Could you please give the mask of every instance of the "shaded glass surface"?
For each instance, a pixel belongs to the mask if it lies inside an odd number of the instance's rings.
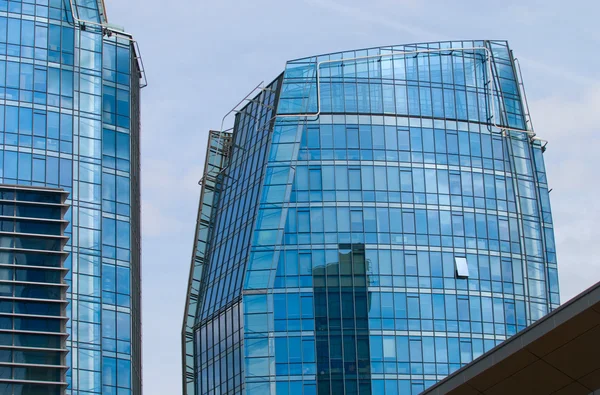
[[[194,379],[196,372],[194,360],[194,330],[196,314],[201,298],[202,274],[209,263],[207,256],[211,234],[214,230],[214,217],[213,212],[219,199],[220,185],[222,181],[221,172],[227,164],[227,159],[224,154],[231,143],[231,133],[211,131],[209,135],[209,148],[206,155],[204,173],[201,181],[202,187],[195,236],[195,249],[192,259],[186,304],[186,315],[184,319],[182,331],[182,346],[184,350],[182,363],[185,370],[184,375],[184,386],[186,393],[194,393],[196,384]],[[199,333],[195,334],[205,341],[206,333]],[[200,361],[204,360],[201,356]]]
[[[511,51],[505,42],[476,41],[436,43],[379,48],[319,56],[287,62],[277,104],[277,116],[268,141],[268,156],[249,250],[224,256],[233,262],[242,262],[250,255],[243,274],[244,388],[247,394],[399,394],[416,394],[546,314],[559,304],[555,251],[547,183],[542,154],[545,148],[533,135]],[[215,235],[215,241],[231,237],[227,226],[235,224],[233,216]],[[198,377],[201,387],[214,391],[210,378]],[[231,294],[220,290],[216,300],[228,300]],[[235,204],[230,198],[223,196],[219,204]],[[244,183],[246,178],[237,173],[235,179]],[[230,155],[239,154],[234,144]]]
[[[128,394],[142,389],[139,361],[139,321],[138,294],[132,292],[139,284],[139,197],[137,170],[139,166],[137,152],[139,124],[137,104],[134,100],[139,90],[137,67],[131,41],[116,34],[104,35],[98,27],[88,23],[84,30],[74,21],[69,1],[57,0],[0,1],[0,183],[34,185],[63,188],[70,193],[68,203],[71,207],[65,216],[72,224],[65,230],[70,238],[66,248],[71,253],[65,264],[71,271],[67,274],[68,322],[68,394]],[[75,0],[78,18],[98,22],[104,21],[99,2]]]
[[[63,248],[67,240],[64,231],[68,224],[64,219],[68,206],[64,204],[67,194],[59,190],[24,189],[0,185],[0,392],[5,395],[38,393],[40,389],[39,382],[47,382],[43,392],[50,395],[62,395],[66,386],[66,309],[67,303],[64,277],[68,269],[63,266],[68,254]]]

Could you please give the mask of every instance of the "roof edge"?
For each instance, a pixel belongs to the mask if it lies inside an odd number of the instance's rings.
[[[449,387],[456,388],[454,381],[459,381],[458,385],[463,384],[461,376],[468,373],[471,369],[481,369],[477,366],[481,364],[485,365],[485,360],[492,358],[494,365],[516,352],[515,347],[521,349],[532,343],[552,330],[560,326],[583,312],[588,307],[592,305],[589,298],[594,298],[597,304],[600,300],[600,281],[574,297],[553,311],[514,335],[503,342],[435,384],[424,391],[421,395],[432,395],[438,393],[437,391],[442,389],[449,390]],[[577,308],[578,304],[584,305]],[[499,353],[500,359],[496,358]]]
[[[342,54],[350,52],[377,50],[383,49],[388,50],[395,47],[418,46],[422,46],[434,44],[468,42],[482,41],[483,42],[500,42],[508,44],[508,40],[475,39],[459,39],[455,40],[432,41],[412,43],[398,44],[379,46],[369,47],[354,49],[340,50],[332,52],[313,55],[297,58],[286,61],[286,64],[291,62],[304,61],[324,56]]]

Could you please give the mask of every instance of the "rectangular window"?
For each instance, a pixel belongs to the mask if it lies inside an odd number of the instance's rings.
[[[363,232],[363,215],[362,211],[352,210],[351,213],[351,231],[354,232]]]
[[[469,276],[469,270],[466,258],[462,257],[455,257],[455,262],[456,274],[458,278],[468,278]]]

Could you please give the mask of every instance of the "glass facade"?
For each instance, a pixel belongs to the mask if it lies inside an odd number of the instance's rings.
[[[69,254],[65,262],[68,305],[66,311],[67,355],[66,394],[141,394],[141,381],[139,192],[139,94],[143,72],[136,45],[131,36],[107,23],[102,0],[0,0],[0,183],[57,188],[68,192],[65,235],[68,239],[65,249]]]
[[[68,193],[58,189],[0,186],[0,393],[7,395],[35,394],[62,395],[66,386],[66,339],[67,307],[66,292],[67,286],[64,277],[68,270],[63,265],[68,254],[64,249],[67,239],[63,232],[69,223],[63,219],[68,207],[65,203]]]
[[[543,159],[546,143],[534,135],[517,63],[506,41],[467,41],[418,44],[367,49],[312,57],[288,62],[283,74],[237,112],[233,131],[220,131],[232,141],[220,151],[222,167],[216,174],[209,221],[212,225],[202,240],[203,271],[190,275],[197,288],[194,306],[188,302],[187,340],[194,351],[186,361],[185,394],[417,394],[554,309],[559,303],[557,267],[547,181]]]

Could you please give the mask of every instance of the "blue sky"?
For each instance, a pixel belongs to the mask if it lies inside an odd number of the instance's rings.
[[[123,26],[136,37],[140,45],[149,80],[142,96],[143,307],[144,383],[146,395],[181,394],[180,332],[191,255],[199,189],[197,182],[201,178],[208,129],[219,129],[222,116],[262,80],[270,81],[282,71],[286,60],[341,50],[405,43],[457,39],[506,39],[520,60],[534,125],[538,136],[549,141],[546,158],[555,222],[562,296],[563,302],[600,280],[600,260],[594,251],[600,237],[599,171],[600,167],[600,55],[599,2],[576,0],[568,2],[553,0],[506,0],[501,2],[429,0],[300,0],[292,1],[256,0],[251,2],[180,0],[167,2],[155,0],[105,0],[109,22]]]

